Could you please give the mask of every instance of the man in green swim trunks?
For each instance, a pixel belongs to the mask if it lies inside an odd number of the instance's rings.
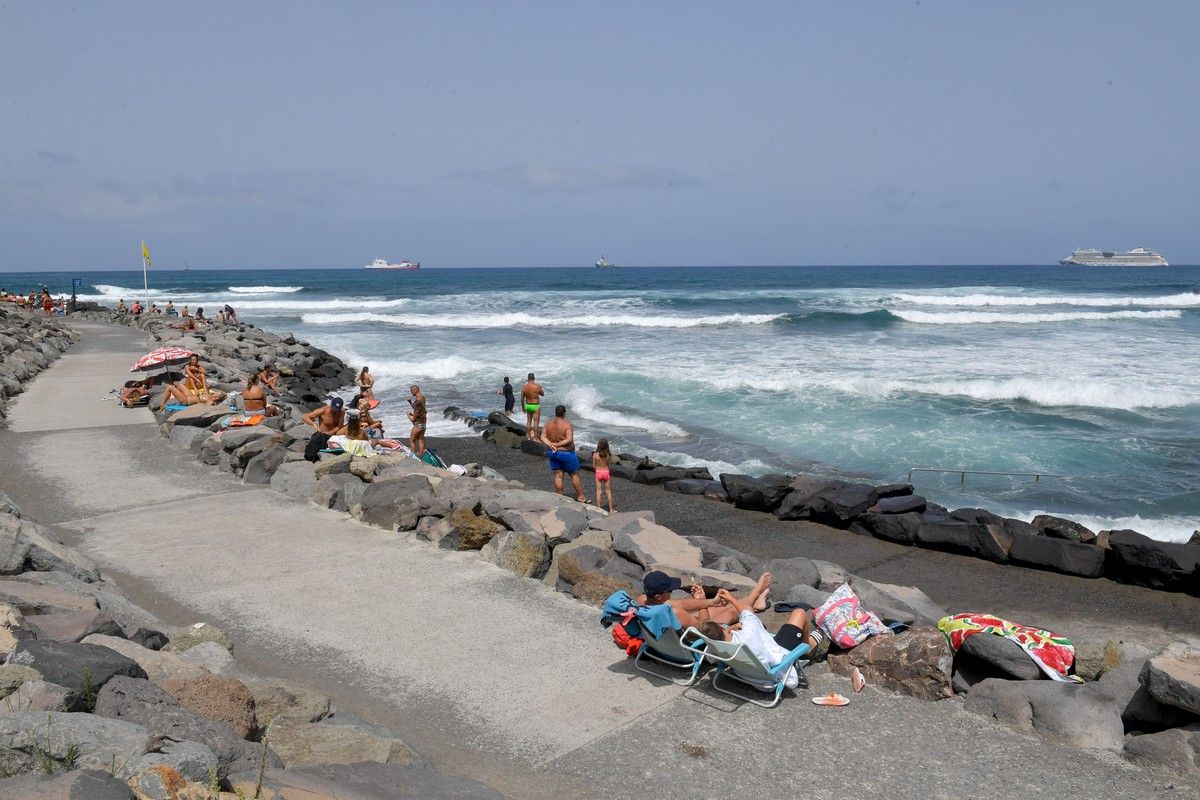
[[[531,372],[521,390],[522,401],[527,417],[527,438],[535,441],[539,440],[540,408],[541,397],[545,394],[544,390],[535,380],[535,375]]]

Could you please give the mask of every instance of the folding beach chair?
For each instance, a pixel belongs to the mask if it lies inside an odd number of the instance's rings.
[[[645,626],[638,624],[643,642],[634,659],[634,665],[638,670],[681,686],[690,686],[698,679],[703,663],[704,650],[688,647],[681,640],[680,631],[673,629],[664,630],[662,636],[656,639],[650,633]],[[649,669],[642,664],[645,658],[673,668],[689,670],[691,674],[685,678],[673,678],[658,671]]]
[[[801,644],[794,649],[775,667],[769,668],[744,644],[708,638],[694,628],[688,628],[684,635],[690,642],[680,646],[700,657],[706,657],[718,663],[712,677],[712,689],[765,708],[774,708],[780,701],[789,668],[796,666],[800,687],[807,687],[807,681],[802,669],[810,662],[799,660],[811,650],[808,644]],[[773,693],[773,699],[769,702],[724,687],[718,682],[722,676],[727,676],[764,693]]]

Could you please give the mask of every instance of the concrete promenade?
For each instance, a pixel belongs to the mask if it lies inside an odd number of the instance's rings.
[[[869,688],[844,709],[817,708],[803,691],[769,712],[698,688],[686,690],[636,674],[599,626],[597,610],[464,554],[447,553],[399,535],[360,525],[353,518],[238,482],[169,448],[146,411],[122,409],[104,394],[127,379],[129,365],[151,346],[138,330],[80,324],[83,341],[34,381],[12,409],[12,430],[0,432],[0,485],[36,520],[53,526],[78,544],[144,606],[178,625],[206,618],[233,635],[240,661],[330,694],[341,707],[366,719],[391,725],[438,769],[487,781],[513,798],[687,796],[931,797],[1196,797],[1197,788],[1123,763],[1028,738],[964,712],[956,700],[933,705]],[[812,694],[849,688],[823,668],[812,670]]]

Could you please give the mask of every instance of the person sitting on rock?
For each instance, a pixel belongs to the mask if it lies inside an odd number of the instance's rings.
[[[305,455],[306,460],[314,463],[318,460],[320,451],[326,447],[331,436],[341,433],[345,422],[344,401],[339,397],[333,397],[328,404],[319,407],[302,416],[302,420],[305,424],[310,425],[315,429],[306,446]]]
[[[279,397],[281,393],[278,386],[278,381],[280,376],[271,363],[266,363],[259,372],[259,380],[260,384],[267,393],[273,397]]]
[[[246,387],[242,394],[244,411],[247,416],[257,415],[274,416],[279,413],[278,407],[267,403],[265,390],[261,380],[261,373],[256,372],[249,375],[246,382]]]
[[[684,627],[699,627],[703,622],[714,621],[722,625],[737,624],[739,613],[717,594],[713,597],[706,597],[703,588],[697,585],[690,587],[691,598],[672,599],[672,592],[681,588],[683,582],[678,578],[673,578],[660,571],[650,571],[643,579],[644,593],[636,598],[637,603],[643,605],[655,605],[666,603],[670,605]],[[763,573],[756,585],[746,597],[745,604],[758,612],[767,609],[766,595],[771,583],[771,573]]]
[[[123,299],[119,299],[118,303],[115,308],[116,312],[122,314],[128,313],[128,308],[125,303]]]
[[[781,663],[791,651],[802,644],[808,644],[811,652],[815,652],[826,636],[813,623],[811,615],[803,609],[797,609],[791,612],[786,622],[774,636],[767,632],[761,621],[747,602],[738,598],[725,589],[718,589],[717,596],[737,611],[739,624],[736,629],[726,627],[714,621],[706,621],[697,628],[703,635],[711,639],[726,641],[744,645],[769,669]],[[795,667],[790,667],[785,678],[785,686],[795,690],[799,682]]]
[[[371,400],[361,395],[356,395],[353,399],[351,403],[352,408],[357,408],[361,427],[369,439],[384,438],[384,428],[382,422],[373,418],[370,413]]]
[[[211,389],[207,383],[207,372],[201,364],[197,355],[193,354],[184,369],[183,389],[192,397],[190,404],[195,404],[203,402],[211,405],[221,401],[226,396],[222,391]]]
[[[353,456],[360,457],[375,457],[376,453],[369,442],[366,433],[361,426],[361,422],[358,415],[350,414],[347,418],[346,430],[345,434],[340,434],[330,437],[328,444],[332,447],[336,447]]]

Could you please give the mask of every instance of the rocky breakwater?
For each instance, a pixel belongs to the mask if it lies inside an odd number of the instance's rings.
[[[1073,521],[1043,514],[1030,522],[1004,517],[980,508],[949,509],[915,493],[911,483],[877,485],[814,475],[765,475],[721,474],[715,478],[706,469],[669,466],[636,454],[616,454],[611,471],[614,478],[661,487],[667,491],[700,496],[748,510],[769,513],[782,520],[807,521],[907,545],[941,550],[996,562],[1090,578],[1105,578],[1155,589],[1200,595],[1200,541],[1184,544],[1160,542],[1132,530],[1093,531]],[[444,410],[445,418],[461,420],[481,432],[482,437],[498,446],[517,449],[534,456],[544,456],[545,446],[526,439],[524,426],[496,411],[483,418],[453,406]],[[582,447],[579,453],[584,470],[590,470],[591,452]]]
[[[261,796],[347,797],[384,800],[402,792],[406,796],[493,798],[500,795],[478,783],[435,773],[393,733],[336,714],[328,699],[306,689],[242,670],[232,654],[233,642],[212,624],[199,623],[176,629],[129,600],[87,557],[57,541],[51,531],[24,517],[6,496],[0,495],[0,760],[0,797],[83,798],[90,800],[191,800]]]
[[[9,399],[20,393],[24,385],[53,362],[78,339],[78,334],[62,324],[61,318],[23,310],[10,303],[0,303],[0,429],[6,426]]]

